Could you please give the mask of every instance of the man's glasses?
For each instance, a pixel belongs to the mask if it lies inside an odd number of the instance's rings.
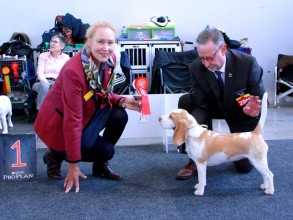
[[[210,62],[214,62],[212,61],[214,60],[216,55],[221,47],[221,45],[216,51],[213,56],[205,57],[198,57],[200,58],[202,63],[204,63],[206,61],[210,63]]]

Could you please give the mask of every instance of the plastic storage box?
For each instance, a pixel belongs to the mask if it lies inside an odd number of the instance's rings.
[[[149,26],[142,26],[136,25],[138,26],[131,26],[127,28],[127,39],[130,40],[147,40],[151,39],[151,30]]]
[[[175,36],[175,27],[173,26],[168,26],[164,27],[151,27],[151,35],[153,40],[172,40]]]

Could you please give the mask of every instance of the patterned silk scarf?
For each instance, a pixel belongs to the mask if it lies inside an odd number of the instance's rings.
[[[81,54],[81,59],[86,78],[89,85],[91,89],[94,93],[98,102],[101,103],[101,109],[105,107],[108,103],[112,108],[111,96],[114,83],[114,67],[113,63],[110,62],[110,59],[107,63],[107,67],[105,68],[109,70],[107,74],[111,75],[109,79],[109,81],[105,89],[103,89],[101,79],[101,77],[99,73],[100,71],[99,70],[92,59],[89,53],[84,49]],[[100,99],[101,102],[99,102]]]

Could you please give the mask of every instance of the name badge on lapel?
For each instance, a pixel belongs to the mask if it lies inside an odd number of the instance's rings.
[[[95,93],[91,90],[86,94],[84,96],[85,101],[88,101],[94,94]]]

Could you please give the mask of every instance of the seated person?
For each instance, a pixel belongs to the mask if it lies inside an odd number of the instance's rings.
[[[38,59],[37,73],[38,81],[31,88],[38,93],[36,103],[36,109],[39,110],[40,106],[53,83],[58,76],[61,69],[65,62],[70,59],[69,55],[63,53],[67,43],[66,37],[62,35],[56,35],[51,38],[50,45],[50,51],[41,53]]]

